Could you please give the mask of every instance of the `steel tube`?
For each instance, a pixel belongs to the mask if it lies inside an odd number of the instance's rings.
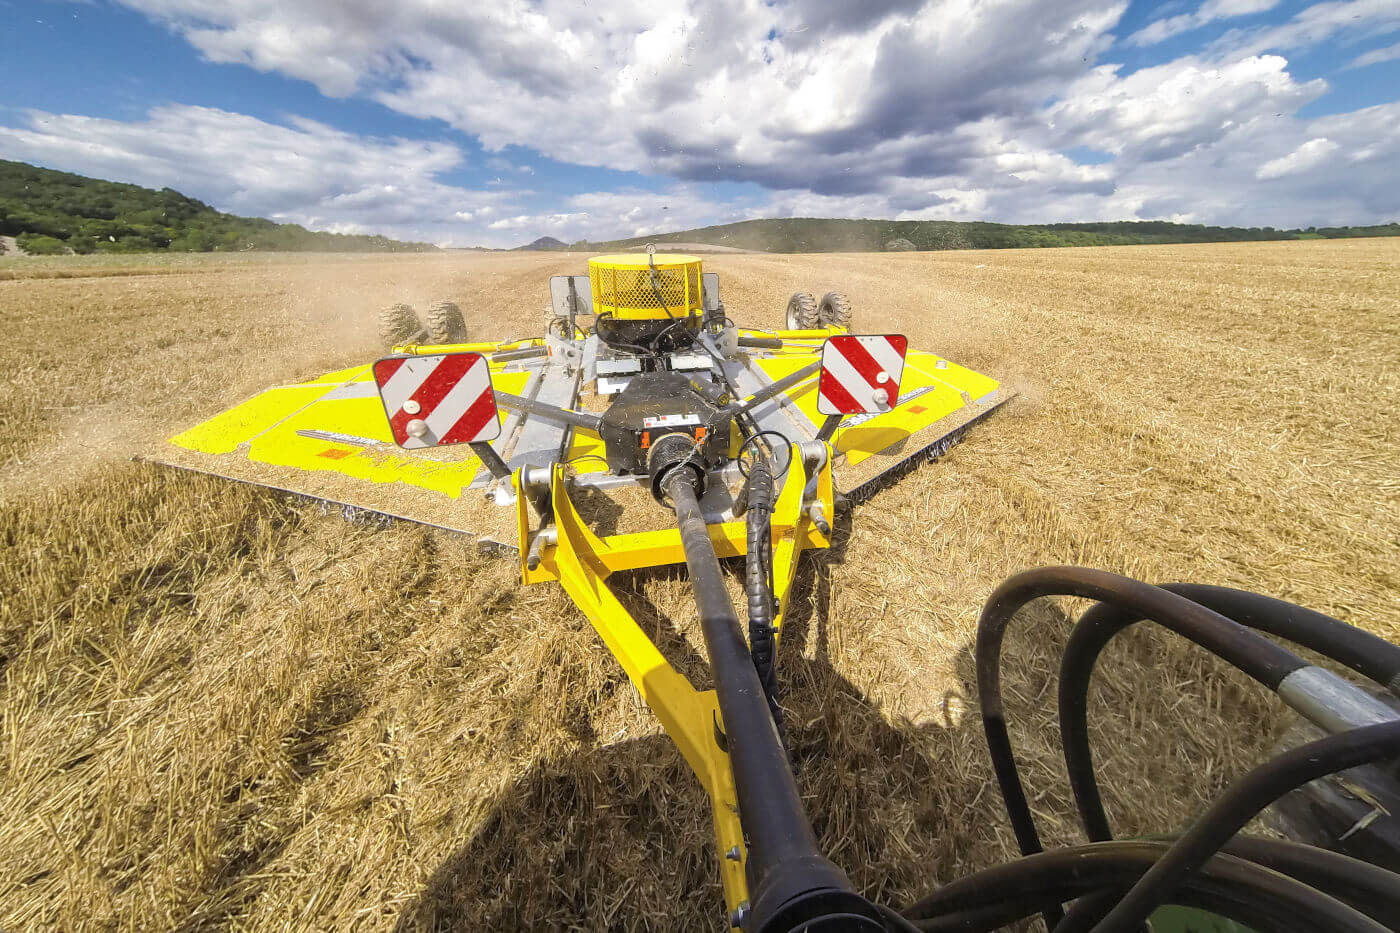
[[[564,424],[586,428],[596,432],[600,428],[601,420],[598,416],[563,408],[531,399],[497,390],[494,394],[496,404],[500,407]]]
[[[759,405],[778,395],[809,378],[820,370],[821,366],[820,362],[815,362],[781,379],[771,383],[735,407],[730,412],[736,416],[747,413]]]

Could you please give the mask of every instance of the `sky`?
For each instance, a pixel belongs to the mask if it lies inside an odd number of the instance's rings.
[[[373,233],[452,246],[516,246],[540,237],[603,240],[761,217],[855,217],[1032,223],[1138,219],[1274,227],[1396,222],[1400,215],[1400,0],[1174,0],[1166,3],[1066,0],[347,0],[0,0],[0,158],[183,192],[224,210],[344,233]]]

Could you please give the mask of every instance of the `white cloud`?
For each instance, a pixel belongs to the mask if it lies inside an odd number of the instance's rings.
[[[1321,164],[1338,149],[1338,144],[1324,137],[1309,140],[1288,154],[1264,163],[1256,172],[1256,179],[1271,179],[1305,172]]]
[[[667,175],[688,181],[752,181],[769,188],[806,188],[832,195],[878,190],[889,175],[921,177],[956,168],[961,154],[924,145],[970,120],[1026,111],[1087,70],[1090,62],[1109,46],[1125,0],[933,0],[876,0],[860,4],[811,0],[772,5],[764,0],[689,0],[659,7],[645,0],[594,0],[588,5],[559,1],[502,0],[492,4],[444,4],[436,0],[401,0],[395,4],[290,2],[281,0],[122,0],[168,24],[209,57],[310,80],[329,95],[365,94],[407,115],[446,121],[494,150],[524,145],[560,161]]]
[[[1346,68],[1353,69],[1394,60],[1400,59],[1400,43],[1386,47],[1380,48],[1364,53],[1356,58]]]
[[[1127,41],[1136,46],[1149,46],[1186,32],[1220,20],[1264,12],[1276,7],[1278,0],[1207,0],[1193,13],[1176,15],[1157,20],[1129,36]]]
[[[444,224],[458,225],[481,206],[500,202],[505,195],[453,187],[439,182],[436,176],[459,165],[463,156],[456,146],[438,142],[360,137],[302,118],[289,118],[286,126],[212,108],[168,105],[152,109],[144,120],[131,122],[77,115],[28,111],[24,127],[0,127],[0,156],[153,187],[173,187],[228,212],[259,216],[339,232],[382,232],[395,236],[428,236]]]
[[[1372,39],[1400,29],[1400,4],[1394,0],[1338,0],[1307,6],[1286,23],[1247,30],[1231,30],[1211,45],[1215,54],[1221,57],[1231,57],[1310,47],[1335,38]]]
[[[225,209],[451,242],[511,245],[547,233],[566,240],[615,238],[762,216],[802,215],[1034,221],[1188,217],[1206,222],[1280,224],[1391,219],[1400,208],[1383,175],[1396,150],[1392,132],[1374,111],[1335,115],[1336,124],[1298,119],[1300,108],[1327,92],[1326,82],[1298,80],[1279,51],[1400,28],[1396,0],[1342,0],[1311,5],[1278,26],[1231,30],[1200,53],[1131,71],[1111,59],[1124,0],[787,0],[683,0],[659,6],[646,0],[509,0],[480,4],[417,0],[119,0],[163,22],[209,57],[313,82],[326,94],[374,99],[406,115],[441,121],[481,142],[493,180],[470,192],[441,181],[463,158],[457,146],[420,140],[369,139],[291,117],[277,124],[199,107],[164,107],[135,122],[38,114],[18,129],[0,130],[0,151],[67,168],[186,190]],[[661,177],[660,188],[541,196],[520,189],[540,157]],[[1132,42],[1270,9],[1276,0],[1206,0],[1192,11],[1151,23]],[[1328,162],[1264,176],[1266,165],[1290,166],[1318,138],[1337,145]],[[746,195],[717,200],[707,182],[746,182]],[[1083,147],[1112,156],[1100,165],[1080,165],[1073,156]]]
[[[1299,85],[1286,70],[1287,61],[1277,56],[1253,56],[1222,66],[1211,66],[1192,57],[1118,76],[1118,66],[1104,66],[1069,86],[1065,99],[1049,108],[1048,115],[1062,138],[1109,152],[1153,160],[1169,158],[1224,137],[1231,127],[1265,115],[1293,111],[1324,93],[1327,85],[1321,79]]]

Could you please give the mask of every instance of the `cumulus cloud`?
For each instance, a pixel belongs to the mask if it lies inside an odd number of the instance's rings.
[[[1328,91],[1325,81],[1296,79],[1283,51],[1400,26],[1395,0],[1342,0],[1313,4],[1275,26],[1231,30],[1199,53],[1131,70],[1112,59],[1124,0],[787,0],[683,0],[659,6],[646,0],[503,0],[492,4],[351,0],[118,0],[162,22],[213,61],[232,62],[312,82],[327,95],[367,97],[409,116],[442,121],[482,143],[495,179],[482,191],[462,191],[439,179],[463,158],[455,146],[412,140],[363,138],[292,118],[277,124],[200,108],[163,108],[134,123],[48,116],[0,138],[13,151],[51,154],[47,163],[158,184],[175,183],[230,208],[321,224],[376,224],[444,241],[502,244],[518,234],[602,239],[760,216],[802,215],[1041,221],[1173,217],[1225,223],[1256,223],[1264,206],[1306,224],[1347,204],[1354,221],[1382,219],[1397,208],[1380,179],[1394,144],[1374,115],[1342,114],[1336,127],[1298,118],[1299,109]],[[635,190],[536,196],[520,188],[537,154],[564,163],[638,172],[662,181]],[[1141,46],[1194,27],[1268,10],[1276,0],[1205,0],[1195,10],[1152,23],[1129,40]],[[1318,138],[1334,142],[1348,172],[1302,168],[1269,175]],[[205,152],[180,142],[181,119],[207,124],[207,135],[230,138]],[[705,196],[710,182],[749,183],[742,198]],[[1086,148],[1111,156],[1087,166],[1073,156]]]
[[[1219,140],[1231,127],[1267,114],[1290,112],[1326,92],[1326,83],[1319,79],[1299,85],[1287,71],[1287,61],[1278,56],[1253,56],[1220,67],[1190,57],[1120,76],[1118,66],[1103,66],[1071,85],[1065,99],[1048,109],[1056,130],[1066,138],[1115,154],[1129,153],[1139,159],[1156,160],[1175,157],[1197,146]]]
[[[524,145],[559,161],[660,174],[687,181],[750,181],[771,189],[805,189],[832,196],[880,191],[889,179],[958,173],[971,153],[953,131],[979,119],[1027,112],[1079,75],[1112,43],[1111,31],[1127,4],[1121,0],[1068,0],[1050,5],[1036,0],[881,0],[859,4],[812,0],[774,5],[762,0],[692,0],[659,7],[644,0],[596,0],[589,4],[508,0],[492,4],[444,4],[431,0],[403,0],[397,3],[295,3],[271,0],[123,0],[163,22],[217,62],[237,62],[311,81],[329,95],[364,94],[408,115],[443,120],[495,150]]]
[[[1320,137],[1308,141],[1286,155],[1269,161],[1260,166],[1255,175],[1260,179],[1269,179],[1302,173],[1320,165],[1334,152],[1338,149],[1338,144],[1324,137]]]
[[[1139,46],[1149,46],[1175,36],[1220,20],[1265,12],[1277,6],[1278,0],[1208,0],[1193,13],[1181,14],[1157,20],[1128,37],[1129,43]]]
[[[439,142],[367,138],[301,118],[289,118],[285,125],[206,107],[168,105],[152,109],[144,120],[128,122],[87,116],[28,111],[21,127],[0,127],[0,156],[158,188],[172,186],[228,212],[261,216],[337,232],[376,232],[423,235],[445,224],[457,224],[504,198],[500,193],[474,191],[441,183],[436,176],[459,165],[464,157],[456,146]]]

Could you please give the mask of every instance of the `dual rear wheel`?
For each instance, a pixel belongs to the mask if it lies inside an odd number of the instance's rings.
[[[853,320],[852,307],[848,297],[842,293],[833,291],[825,294],[819,304],[810,293],[802,292],[794,293],[789,300],[785,320],[787,330],[811,330],[837,327],[849,329]]]
[[[416,342],[431,345],[460,343],[466,341],[467,329],[463,315],[458,305],[449,301],[439,301],[429,308],[421,321],[413,307],[405,303],[397,303],[379,312],[378,323],[379,336],[386,348]]]

